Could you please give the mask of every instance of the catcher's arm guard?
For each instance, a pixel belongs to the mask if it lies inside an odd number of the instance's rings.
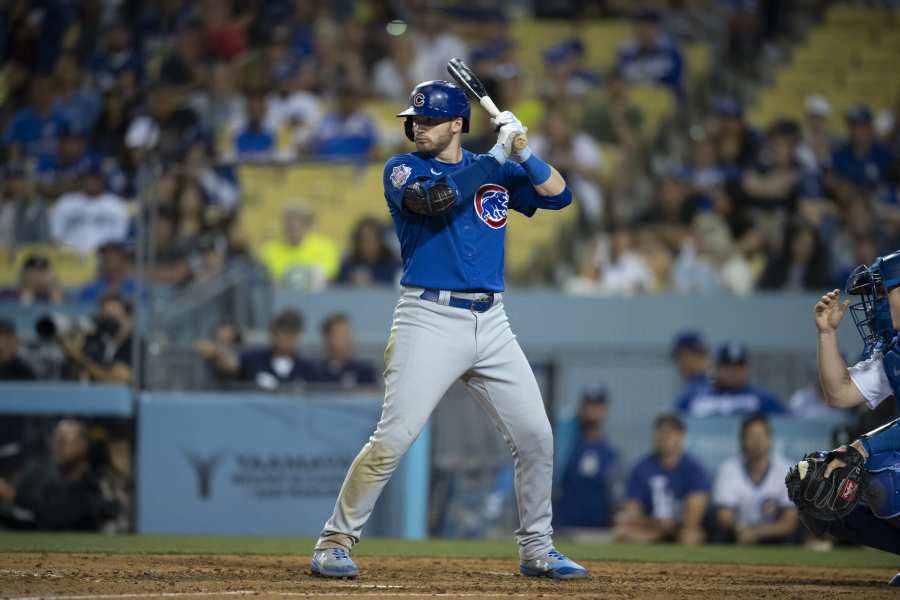
[[[821,520],[828,521],[841,519],[854,510],[864,495],[868,482],[868,473],[864,467],[865,459],[855,448],[849,447],[827,452],[811,452],[788,471],[785,481],[790,499],[802,513]],[[845,465],[832,470],[828,478],[825,477],[827,465],[836,459],[840,459]]]

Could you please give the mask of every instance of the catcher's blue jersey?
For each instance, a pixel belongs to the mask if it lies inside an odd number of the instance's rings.
[[[493,178],[480,186],[473,197],[458,198],[454,207],[445,214],[430,217],[414,214],[404,208],[402,199],[406,187],[418,181],[426,188],[437,183],[446,183],[460,193],[452,174],[482,157],[464,149],[460,163],[448,164],[416,152],[394,156],[386,163],[383,176],[384,193],[400,242],[403,273],[401,280],[402,285],[445,290],[500,292],[504,289],[504,252],[505,232],[509,208],[531,217],[538,208],[559,209],[571,203],[570,194],[546,197],[538,194],[521,166],[512,161],[505,161]]]

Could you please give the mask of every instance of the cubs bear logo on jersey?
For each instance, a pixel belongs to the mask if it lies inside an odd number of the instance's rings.
[[[508,213],[509,193],[505,188],[499,185],[489,183],[481,186],[476,193],[474,197],[474,204],[475,212],[482,221],[490,227],[494,229],[500,229],[506,225]]]

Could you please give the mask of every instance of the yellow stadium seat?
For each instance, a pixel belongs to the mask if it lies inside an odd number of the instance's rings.
[[[664,120],[675,114],[675,101],[673,95],[667,88],[651,85],[637,85],[632,87],[630,95],[631,101],[640,109],[644,116],[643,135],[644,141],[648,143],[655,139],[660,126]]]

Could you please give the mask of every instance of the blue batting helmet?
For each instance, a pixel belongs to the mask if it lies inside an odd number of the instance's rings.
[[[470,105],[464,91],[459,87],[449,82],[441,80],[434,80],[421,83],[415,87],[410,95],[409,105],[407,109],[397,114],[396,117],[406,117],[405,124],[405,133],[409,140],[414,141],[411,116],[419,116],[449,119],[459,117],[463,119],[463,133],[469,132]]]
[[[900,285],[900,250],[891,254],[878,258],[869,266],[861,265],[852,272],[846,284],[846,294],[859,296],[859,300],[849,306],[854,323],[867,347],[880,341],[889,342],[894,335],[896,328],[893,323],[887,294],[891,289]]]

